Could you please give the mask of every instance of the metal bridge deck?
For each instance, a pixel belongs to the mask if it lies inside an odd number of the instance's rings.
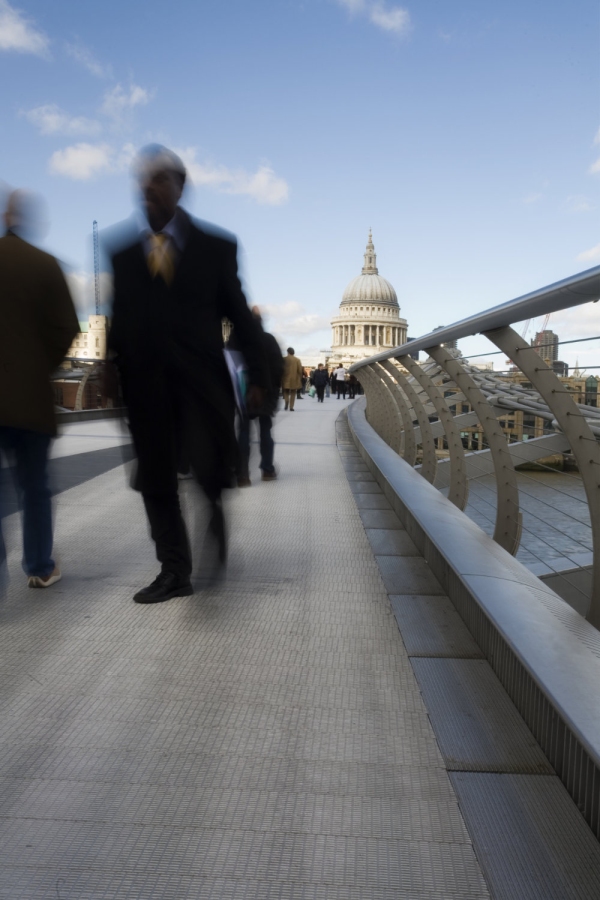
[[[230,494],[231,560],[226,581],[218,587],[148,608],[131,603],[131,593],[157,573],[140,500],[127,486],[127,466],[115,466],[114,447],[123,441],[105,422],[70,426],[79,476],[68,475],[69,436],[55,461],[64,483],[57,497],[56,543],[65,579],[47,591],[28,591],[20,567],[16,515],[6,518],[11,584],[0,615],[0,898],[35,900],[141,900],[197,898],[216,900],[381,900],[507,897],[587,897],[596,895],[599,847],[490,673],[485,662],[352,446],[340,414],[342,400],[318,405],[307,398],[292,413],[279,413],[276,426],[278,482],[260,483],[254,459],[252,488]],[[556,829],[563,827],[571,871],[564,870]],[[501,859],[494,851],[489,809],[496,810]],[[190,517],[196,504],[190,482],[181,483]],[[515,877],[527,884],[515,895]]]

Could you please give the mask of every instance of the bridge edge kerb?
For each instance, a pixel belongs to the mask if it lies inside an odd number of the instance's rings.
[[[586,646],[585,637],[598,644],[598,632],[567,604],[496,543],[392,451],[366,421],[364,397],[348,407],[348,421],[355,444],[412,539],[449,596],[508,693],[599,839],[600,833],[600,719],[598,715],[597,686],[600,680],[600,659]],[[581,769],[588,771],[591,766],[594,771],[583,777]]]

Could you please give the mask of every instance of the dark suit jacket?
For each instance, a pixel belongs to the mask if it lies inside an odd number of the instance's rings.
[[[211,232],[210,226],[196,224],[180,210],[180,220],[185,232],[185,246],[177,262],[172,284],[168,288],[160,277],[153,279],[149,273],[142,239],[113,255],[114,285],[113,315],[108,344],[120,372],[139,464],[139,472],[135,487],[143,491],[154,490],[162,481],[166,450],[161,444],[163,432],[173,427],[173,409],[184,401],[202,433],[206,454],[206,466],[213,467],[215,452],[222,462],[233,458],[234,438],[233,428],[234,402],[231,382],[223,354],[222,319],[226,317],[233,323],[255,384],[264,388],[269,384],[261,349],[260,335],[248,306],[238,277],[235,238]]]
[[[0,239],[0,424],[54,435],[56,428],[53,396],[49,378],[63,359],[79,327],[71,296],[63,274],[55,258],[10,233]]]

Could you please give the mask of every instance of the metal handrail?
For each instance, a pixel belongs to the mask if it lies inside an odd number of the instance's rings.
[[[596,301],[600,298],[600,265],[578,274],[507,302],[411,341],[389,351],[385,351],[354,364],[349,368],[349,372],[356,372],[363,366],[402,355],[406,355],[435,346],[484,332],[508,326],[521,321],[561,310]]]
[[[468,402],[477,414],[493,458],[497,498],[495,540],[513,555],[517,552],[521,533],[521,517],[513,459],[506,439],[496,420],[506,413],[507,407],[520,408],[550,420],[553,428],[563,433],[577,462],[589,506],[594,554],[591,601],[587,618],[600,629],[600,455],[598,411],[577,403],[537,352],[510,326],[514,323],[600,300],[600,266],[505,303],[353,364],[349,369],[364,383],[369,424],[395,449],[413,446],[415,441],[406,439],[406,426],[418,420],[416,387],[424,398],[440,397],[449,411],[436,411],[448,445],[455,444],[457,432],[451,407],[456,404],[456,394],[444,400],[439,378]],[[531,386],[523,397],[502,397],[502,388],[491,384],[455,351],[445,350],[445,344],[476,334],[484,336],[512,360]],[[460,454],[454,450],[449,461],[454,502],[462,506],[466,497],[469,466],[464,465]],[[429,351],[432,367],[417,367],[411,354],[421,350]],[[410,374],[396,376],[392,360]]]

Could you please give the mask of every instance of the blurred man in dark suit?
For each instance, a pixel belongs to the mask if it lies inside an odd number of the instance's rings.
[[[153,145],[140,152],[135,166],[143,214],[135,241],[113,255],[114,299],[109,348],[120,375],[137,457],[137,472],[134,485],[142,494],[161,571],[153,583],[134,594],[137,603],[154,603],[193,593],[191,581],[192,557],[178,498],[177,465],[182,449],[211,505],[209,532],[216,544],[220,566],[226,561],[226,542],[221,490],[230,485],[235,464],[234,395],[223,352],[222,321],[225,317],[233,323],[255,387],[248,397],[249,406],[260,405],[269,378],[261,356],[260,335],[244,297],[237,272],[236,239],[205,224],[197,225],[179,205],[187,174],[179,157],[162,146]]]
[[[36,229],[39,211],[35,196],[25,191],[15,191],[10,194],[4,216],[7,232],[0,240],[0,446],[13,466],[23,512],[23,567],[28,577],[29,588],[46,588],[59,581],[61,574],[52,557],[53,542],[51,497],[47,476],[48,451],[56,425],[50,377],[63,359],[79,327],[71,296],[63,274],[55,258],[33,246],[27,240]],[[5,563],[5,546],[0,532],[0,571]]]

